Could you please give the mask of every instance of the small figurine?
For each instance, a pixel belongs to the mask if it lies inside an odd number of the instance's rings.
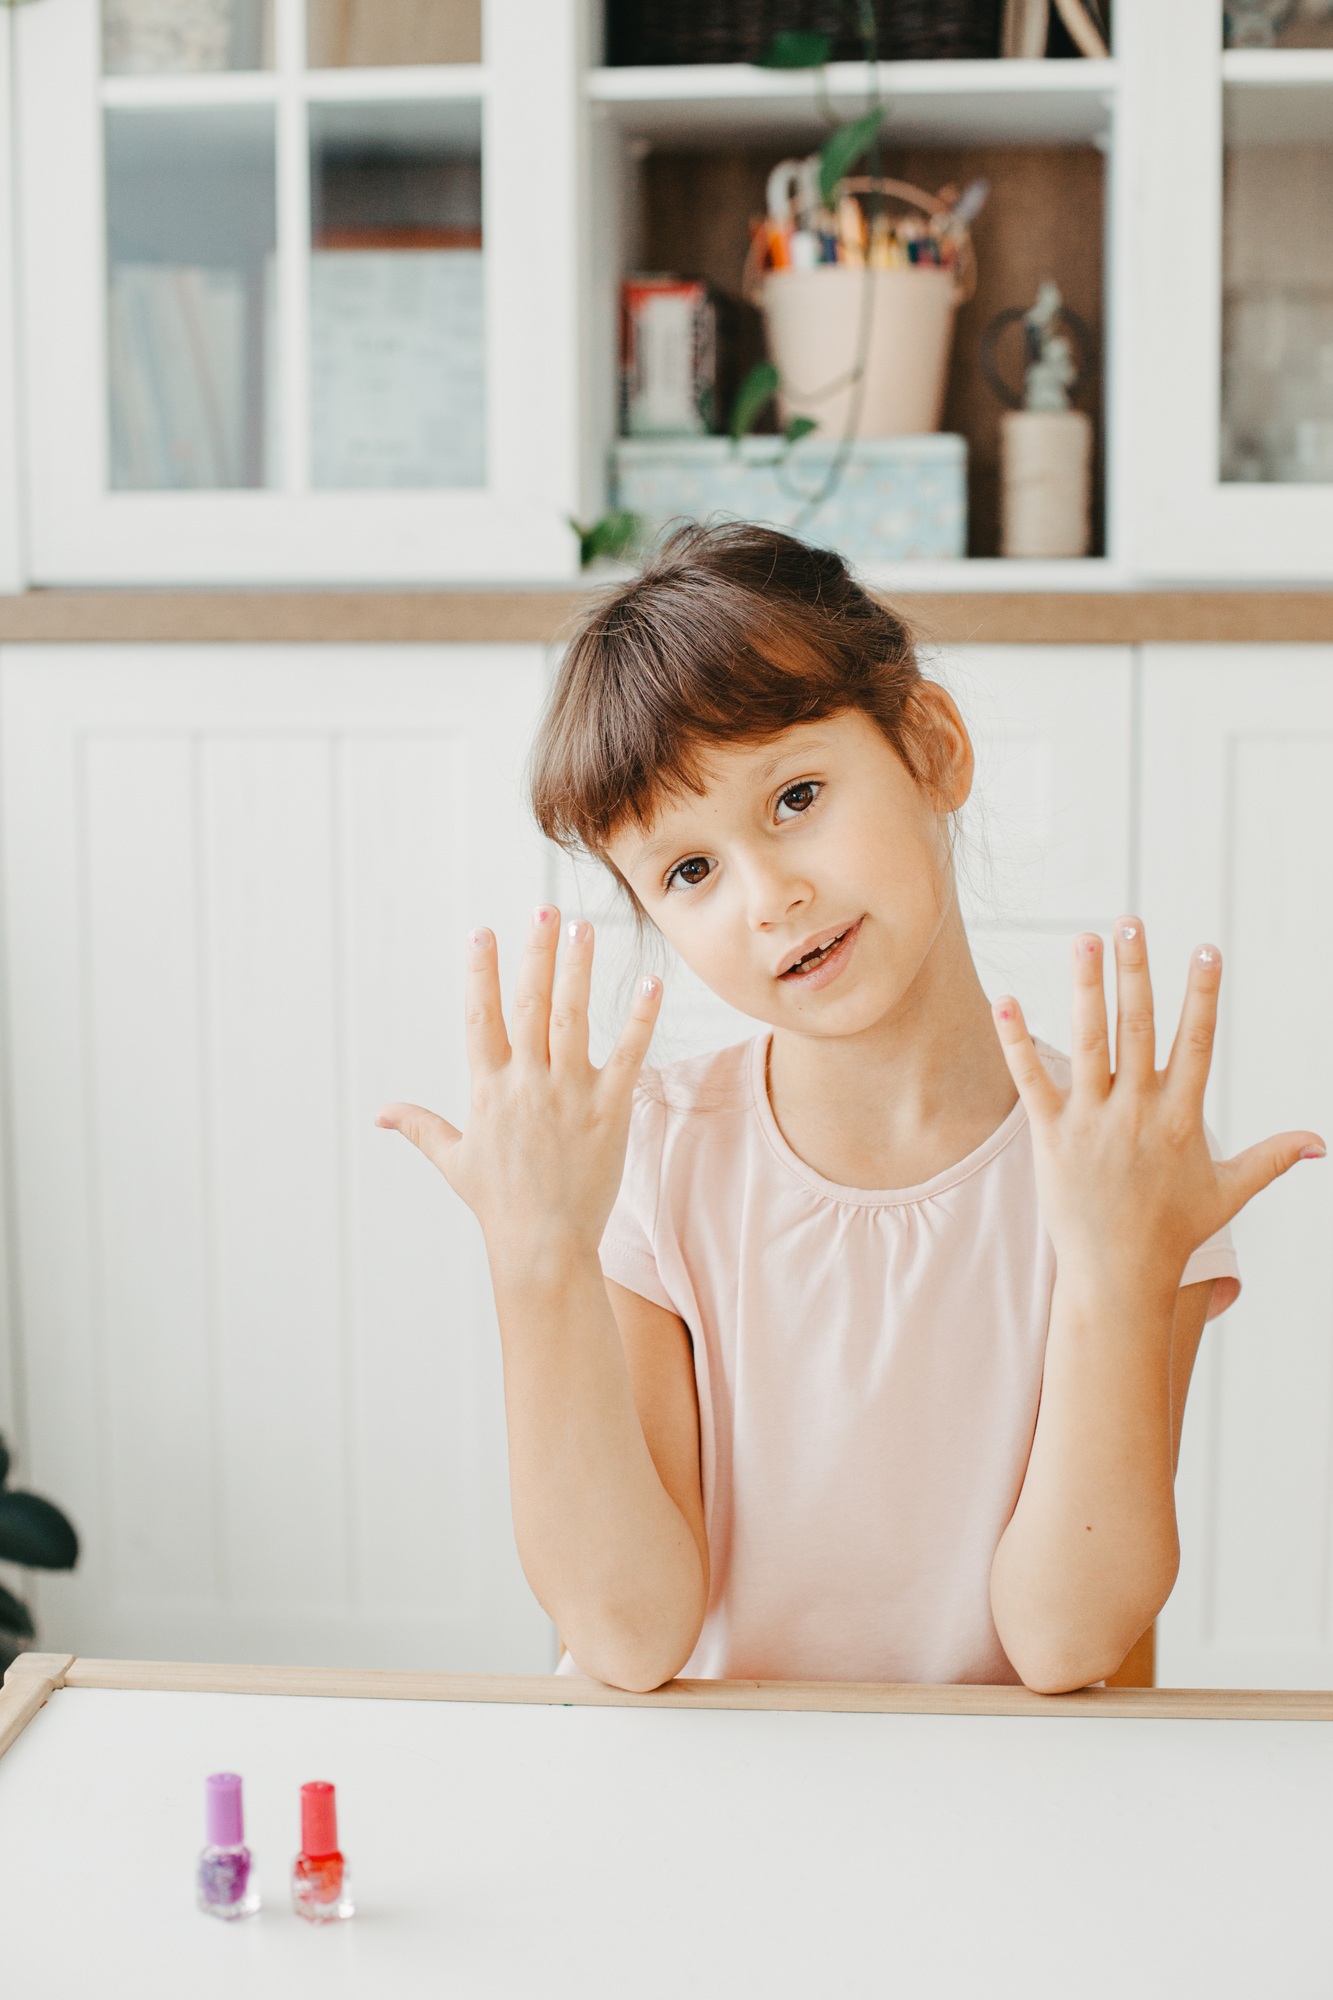
[[[1088,554],[1091,532],[1092,423],[1085,413],[1070,407],[1070,397],[1084,373],[1075,354],[1075,342],[1087,358],[1092,342],[1084,323],[1065,305],[1057,283],[1044,280],[1030,309],[1012,308],[992,320],[983,337],[980,356],[984,377],[1007,408],[1001,419],[1001,555],[1030,559],[1078,557]],[[1017,322],[1024,330],[1024,376],[1021,396],[1002,376],[995,360],[1000,334]]]

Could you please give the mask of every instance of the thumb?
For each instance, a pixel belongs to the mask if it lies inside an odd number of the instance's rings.
[[[1218,1174],[1226,1204],[1228,1220],[1235,1216],[1255,1195],[1285,1173],[1300,1160],[1324,1158],[1326,1147],[1320,1135],[1307,1131],[1296,1131],[1273,1136],[1248,1148],[1233,1158],[1218,1164]]]
[[[436,1114],[421,1106],[399,1102],[385,1106],[377,1113],[375,1122],[378,1127],[399,1132],[406,1138],[447,1177],[449,1165],[462,1137],[458,1129]]]

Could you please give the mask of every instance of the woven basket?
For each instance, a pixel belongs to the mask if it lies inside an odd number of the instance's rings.
[[[780,31],[819,32],[831,38],[833,60],[858,60],[866,54],[846,0],[607,0],[607,62],[616,66],[756,62]],[[879,57],[884,60],[998,57],[1001,0],[876,0]]]

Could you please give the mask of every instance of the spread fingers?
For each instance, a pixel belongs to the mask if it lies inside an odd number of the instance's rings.
[[[1118,919],[1114,928],[1117,985],[1116,1080],[1142,1087],[1152,1080],[1155,1073],[1155,1023],[1144,927],[1139,917],[1129,916]]]
[[[488,928],[472,931],[468,939],[465,1014],[467,1058],[473,1076],[500,1068],[508,1059],[510,1052],[502,1011],[496,938]]]
[[[1214,945],[1202,945],[1192,954],[1185,998],[1166,1073],[1168,1088],[1186,1097],[1196,1108],[1201,1107],[1213,1055],[1221,974],[1221,954]]]
[[[511,1039],[516,1058],[546,1067],[549,1061],[549,1029],[552,991],[559,935],[559,911],[549,904],[540,904],[533,912],[519,967],[512,1014]]]
[[[593,926],[585,920],[577,919],[567,925],[565,944],[556,975],[550,1013],[550,1055],[553,1068],[584,1068],[588,1058],[589,1026],[588,1016],[594,949]]]
[[[1073,995],[1071,1029],[1071,1086],[1081,1096],[1104,1098],[1111,1083],[1107,1012],[1103,979],[1103,944],[1096,933],[1084,933],[1075,940],[1073,950]]]
[[[1003,996],[994,1002],[992,1012],[998,1036],[1012,1079],[1032,1122],[1043,1122],[1057,1115],[1063,1101],[1061,1093],[1048,1074],[1029,1034],[1018,1001],[1011,996]]]

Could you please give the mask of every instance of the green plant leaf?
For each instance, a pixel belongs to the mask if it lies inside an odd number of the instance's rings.
[[[762,362],[751,368],[741,382],[733,403],[729,428],[732,439],[737,442],[750,431],[777,391],[779,383],[778,370],[769,362]]]
[[[0,1631],[22,1639],[30,1640],[36,1638],[36,1629],[27,1605],[0,1584]]]
[[[638,515],[624,510],[608,512],[586,527],[571,518],[569,525],[579,537],[581,566],[585,568],[599,557],[618,557],[627,553],[640,538],[641,524]]]
[[[823,33],[792,30],[778,31],[764,52],[756,58],[756,66],[788,70],[797,70],[821,67],[828,62],[832,46],[830,38]]]
[[[36,1495],[24,1492],[0,1491],[0,1558],[27,1567],[55,1570],[73,1569],[78,1559],[79,1545],[75,1530],[58,1508]]]
[[[6,1441],[0,1434],[0,1489],[4,1486],[8,1477],[11,1462],[10,1455]]]
[[[795,416],[789,422],[783,434],[788,445],[794,445],[819,428],[817,421],[803,416]]]
[[[884,116],[883,109],[875,109],[831,134],[820,151],[820,183],[821,199],[826,206],[831,206],[838,183],[852,170],[878,135]]]

